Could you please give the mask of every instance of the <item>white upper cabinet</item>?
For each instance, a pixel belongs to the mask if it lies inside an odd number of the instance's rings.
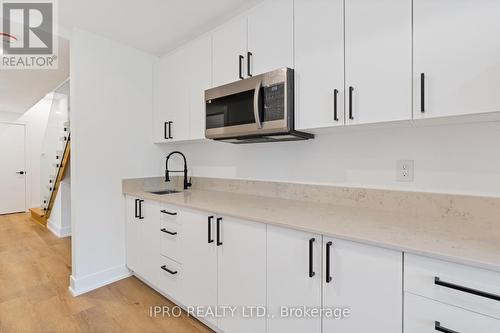
[[[253,333],[266,333],[266,318],[255,316],[248,318],[250,307],[266,307],[266,225],[234,218],[218,217],[220,236],[218,250],[218,303],[219,307],[230,306],[238,306],[234,316],[226,316],[219,319],[218,327],[224,332]]]
[[[500,111],[500,22],[499,18],[500,2],[495,0],[414,0],[414,119],[487,112]],[[424,95],[422,96],[422,82]]]
[[[345,89],[346,111],[346,124],[357,124],[404,120],[412,119],[411,92],[412,45],[411,41],[412,21],[412,15],[411,0],[345,0],[345,62],[346,84]]]
[[[267,333],[280,333],[284,332],[291,333],[321,333],[321,318],[300,317],[293,314],[281,316],[281,306],[301,308],[303,307],[320,309],[322,305],[321,298],[322,277],[321,260],[321,248],[322,236],[268,225],[267,230],[267,304],[269,315],[267,326]]]
[[[376,328],[375,332],[394,333],[402,333],[403,294],[402,289],[403,272],[402,253],[352,242],[323,237],[323,308],[340,308],[349,307],[351,316],[341,319],[323,318],[323,332],[337,332],[348,333],[371,332]]]
[[[212,56],[211,52],[212,48],[212,37],[209,35],[196,40],[188,45],[186,49],[187,53],[187,68],[186,73],[188,85],[189,105],[189,115],[190,121],[189,138],[193,140],[205,138],[205,100],[204,91],[212,87]]]
[[[294,64],[293,35],[294,5],[293,0],[267,0],[251,10],[248,17],[248,36],[247,71],[247,76],[260,74],[284,67],[293,68]]]
[[[217,29],[213,34],[213,86],[218,86],[233,82],[246,77],[246,62],[245,62],[247,50],[247,17],[239,17]]]
[[[297,129],[302,130],[340,125],[344,125],[344,0],[295,0],[295,123]]]

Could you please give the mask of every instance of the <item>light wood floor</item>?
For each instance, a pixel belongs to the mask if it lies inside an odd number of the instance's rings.
[[[149,317],[150,306],[161,305],[173,306],[173,304],[137,279],[133,277],[123,280],[75,298],[68,291],[69,277],[71,270],[71,238],[58,239],[47,230],[36,223],[26,214],[0,215],[0,333],[37,332],[166,332],[176,333],[191,332],[213,332],[196,320],[184,315],[179,318]]]

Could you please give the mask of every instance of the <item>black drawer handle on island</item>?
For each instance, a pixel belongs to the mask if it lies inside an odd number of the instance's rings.
[[[492,294],[493,293],[484,292],[479,290],[466,287],[451,283],[443,281],[438,277],[434,277],[434,283],[437,285],[448,288],[460,291],[478,296],[498,301],[500,301],[500,295]]]
[[[217,246],[223,245],[223,242],[219,239],[221,239],[220,230],[220,226],[222,219],[222,217],[218,217],[216,221],[216,232],[217,242]]]
[[[208,242],[209,244],[214,242],[214,241],[211,237],[212,229],[211,224],[212,226],[212,221],[214,217],[215,216],[209,216],[208,219]]]
[[[455,331],[447,328],[443,326],[442,327],[440,323],[441,322],[435,321],[435,331],[446,333],[460,333],[457,331]]]
[[[160,212],[168,215],[175,216],[178,214],[175,212],[170,212],[166,210],[161,210]]]
[[[162,265],[164,266],[161,266],[161,269],[168,272],[169,273],[173,275],[177,274],[179,272],[177,271],[172,271],[167,268],[166,269],[166,265]]]
[[[168,229],[163,228],[159,231],[166,233],[170,235],[176,235],[178,234],[177,232],[173,232],[166,230]]]
[[[315,273],[313,269],[313,248],[315,240],[315,238],[311,238],[309,241],[309,276],[310,278],[314,277]]]
[[[331,241],[326,244],[326,283],[330,283],[332,280],[330,265],[330,259],[331,255],[330,254],[331,250],[331,246],[334,244]]]

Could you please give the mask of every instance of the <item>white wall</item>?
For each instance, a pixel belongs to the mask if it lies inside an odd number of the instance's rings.
[[[72,135],[71,190],[72,252],[73,256],[71,286],[73,293],[78,294],[116,280],[128,275],[128,271],[125,267],[124,202],[121,192],[121,182],[122,178],[150,176],[154,174],[155,147],[152,143],[152,69],[154,57],[110,40],[79,30],[74,30],[72,35],[71,54],[71,131]]]
[[[52,98],[44,98],[37,103],[29,110],[22,114],[7,112],[0,112],[0,122],[12,122],[26,125],[26,150],[27,154],[26,158],[27,178],[27,196],[28,208],[39,207],[41,202],[40,161],[42,150],[42,145],[52,104]]]
[[[162,162],[165,155],[175,148],[185,153],[194,175],[200,176],[311,183],[417,191],[483,195],[500,197],[500,122],[454,125],[444,125],[428,127],[412,127],[390,128],[379,126],[367,128],[344,128],[334,129],[328,134],[318,135],[316,139],[308,141],[270,144],[235,145],[213,142],[176,145],[161,145],[163,152],[158,162],[159,167],[158,175],[164,167]],[[398,159],[415,159],[415,181],[411,183],[396,182],[396,163]]]

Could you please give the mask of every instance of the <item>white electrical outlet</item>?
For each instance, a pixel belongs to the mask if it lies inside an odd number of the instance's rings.
[[[413,182],[414,180],[414,161],[412,160],[398,160],[397,163],[396,177],[398,182]]]

